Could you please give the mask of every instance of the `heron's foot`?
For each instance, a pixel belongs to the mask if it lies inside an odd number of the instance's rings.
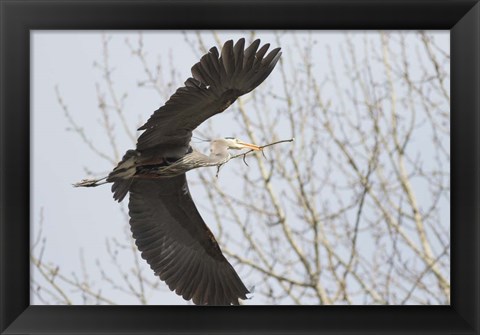
[[[73,186],[76,187],[94,187],[100,185],[105,183],[100,183],[99,182],[104,179],[84,179],[77,183],[74,183]]]

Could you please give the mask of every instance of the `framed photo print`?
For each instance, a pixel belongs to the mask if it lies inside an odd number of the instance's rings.
[[[478,333],[479,282],[478,173],[479,5],[474,1],[387,1],[383,2],[271,1],[247,2],[85,1],[39,1],[2,1],[1,56],[1,329],[2,333],[356,333]]]

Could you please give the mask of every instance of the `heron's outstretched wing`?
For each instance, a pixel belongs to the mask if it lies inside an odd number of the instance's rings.
[[[191,68],[193,78],[186,79],[185,86],[178,89],[163,106],[159,108],[139,130],[146,130],[138,139],[137,150],[141,151],[158,148],[160,152],[165,145],[185,147],[189,143],[192,131],[208,118],[223,111],[229,106],[240,96],[251,91],[265,80],[275,66],[281,55],[280,48],[275,49],[265,56],[270,44],[265,44],[259,50],[260,40],[255,40],[250,46],[245,49],[245,41],[242,37],[234,46],[231,40],[225,43],[220,54],[214,46],[200,61]]]
[[[239,304],[238,298],[245,299],[248,291],[233,268],[223,255],[213,235],[202,219],[191,198],[185,174],[173,178],[149,179],[135,179],[131,186],[129,208],[131,230],[142,256],[159,277],[168,285],[170,289],[187,300],[193,299],[194,304],[205,305],[222,305]]]

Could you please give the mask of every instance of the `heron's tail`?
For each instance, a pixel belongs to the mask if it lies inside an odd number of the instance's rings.
[[[106,181],[113,183],[111,190],[112,190],[114,199],[120,202],[122,201],[128,192],[133,178],[136,172],[136,159],[140,154],[135,150],[128,150],[120,162],[108,176]]]

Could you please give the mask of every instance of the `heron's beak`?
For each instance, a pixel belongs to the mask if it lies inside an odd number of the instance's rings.
[[[248,143],[241,141],[238,142],[238,143],[241,147],[246,148],[247,148],[258,151],[261,150],[261,147],[258,146],[253,144]]]

